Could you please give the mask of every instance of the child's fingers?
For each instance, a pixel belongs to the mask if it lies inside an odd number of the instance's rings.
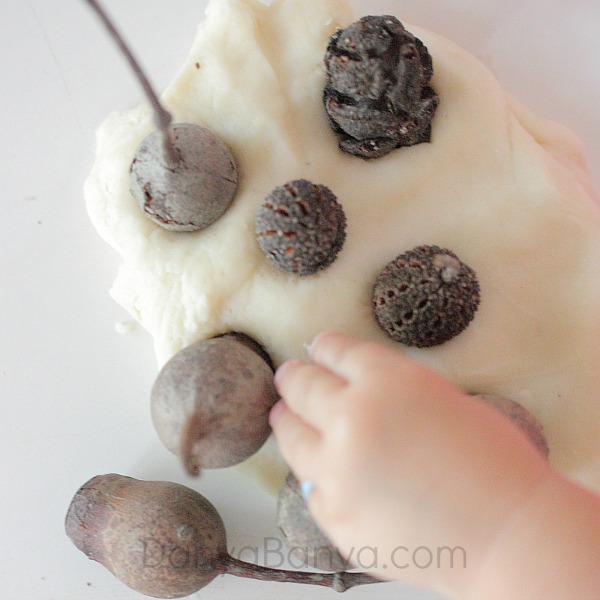
[[[286,462],[300,479],[313,479],[315,466],[319,463],[316,456],[319,450],[320,434],[286,406],[283,401],[279,401],[271,410],[270,423],[280,450]]]
[[[333,332],[326,332],[317,336],[310,347],[310,357],[312,361],[329,369],[341,377],[350,381],[356,379],[357,374],[369,369],[369,365],[377,364],[380,356],[389,354],[389,350],[377,344],[366,342],[341,333]]]
[[[277,372],[275,379],[278,392],[285,400],[288,407],[317,429],[322,430],[330,419],[336,404],[336,398],[341,390],[346,386],[346,381],[323,366],[294,360],[283,364]]]

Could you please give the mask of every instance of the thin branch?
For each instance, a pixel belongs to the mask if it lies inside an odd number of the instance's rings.
[[[338,592],[343,592],[355,586],[383,582],[367,573],[353,572],[324,573],[303,571],[293,571],[281,569],[275,569],[239,560],[227,555],[224,560],[224,574],[264,581],[271,581],[275,582],[317,585],[331,588]]]
[[[154,122],[156,126],[163,134],[164,142],[165,156],[170,163],[177,163],[177,154],[174,148],[172,134],[169,128],[172,122],[172,114],[164,108],[138,61],[133,55],[126,43],[123,37],[116,28],[109,16],[96,0],[85,0],[96,13],[128,62],[133,72],[137,78],[153,110],[154,116]]]

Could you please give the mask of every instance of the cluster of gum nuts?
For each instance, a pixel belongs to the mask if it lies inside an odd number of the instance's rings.
[[[161,598],[180,598],[194,593],[222,574],[280,582],[291,582],[327,586],[339,591],[378,580],[366,574],[344,572],[345,562],[321,533],[312,540],[306,540],[307,531],[318,531],[300,494],[297,481],[290,474],[280,492],[277,520],[285,538],[307,564],[329,572],[302,572],[274,569],[241,561],[228,554],[224,523],[214,506],[198,492],[178,484],[160,481],[141,481],[114,473],[94,477],[77,491],[69,507],[65,525],[68,538],[91,559],[100,562],[125,584],[144,595]],[[162,368],[152,389],[152,418],[159,436],[166,447],[181,457],[188,474],[197,475],[201,468],[221,468],[236,465],[255,453],[271,434],[267,415],[278,398],[273,381],[273,364],[261,345],[242,333],[230,333],[185,347]],[[237,190],[236,164],[227,146],[209,129],[190,123],[172,123],[171,115],[164,109],[131,52],[97,0],[86,0],[120,47],[141,84],[154,111],[155,123],[158,130],[143,140],[131,164],[131,192],[146,216],[165,229],[184,232],[202,230],[218,219],[231,203]]]
[[[341,592],[353,586],[380,581],[368,574],[344,571],[349,565],[311,518],[295,478],[290,472],[280,492],[277,505],[277,527],[295,555],[320,572],[278,570],[237,560],[227,552],[225,526],[215,507],[198,492],[178,484],[159,481],[142,481],[116,474],[95,476],[76,492],[66,516],[66,533],[76,546],[90,558],[101,563],[125,584],[145,595],[161,598],[178,598],[192,594],[223,574],[273,581],[323,585]],[[151,392],[152,419],[160,439],[169,450],[180,456],[187,473],[198,476],[201,468],[223,468],[239,464],[259,450],[271,434],[267,415],[278,398],[273,381],[273,364],[260,344],[242,333],[229,333],[193,344],[176,354],[161,370]],[[131,192],[146,215],[161,226],[174,231],[195,231],[207,227],[224,213],[238,190],[235,163],[229,150],[215,134],[202,126],[186,123],[172,125],[170,114],[163,108],[133,56],[96,0],[86,0],[99,16],[127,58],[153,106],[158,130],[143,141],[131,165]],[[257,219],[257,231],[262,249],[274,256],[269,244],[270,218],[281,216],[282,209],[273,210],[275,203],[304,189],[304,198],[326,199],[324,212],[315,214],[328,225],[328,244],[337,251],[343,242],[345,220],[327,191],[301,179],[273,191]],[[481,396],[522,426],[545,455],[548,451],[541,426],[526,410],[511,401]],[[327,266],[332,258],[326,252],[322,256],[318,241],[306,238],[299,245],[315,249],[298,262],[287,251],[283,254],[288,270],[301,274],[308,261],[313,260],[307,272]],[[390,294],[384,280],[378,293],[387,299]]]

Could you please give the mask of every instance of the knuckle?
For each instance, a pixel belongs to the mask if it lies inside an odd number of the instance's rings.
[[[350,371],[355,373],[357,377],[367,376],[372,377],[373,372],[381,370],[382,365],[387,364],[391,358],[396,361],[400,358],[397,352],[379,344],[372,342],[363,342],[349,349],[344,357],[344,361],[346,368]]]

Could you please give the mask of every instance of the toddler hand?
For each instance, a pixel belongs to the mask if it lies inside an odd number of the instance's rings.
[[[493,408],[468,395],[428,369],[409,360],[401,353],[374,343],[363,342],[341,334],[329,333],[320,335],[310,348],[310,362],[290,361],[281,366],[276,375],[276,385],[283,399],[272,410],[271,423],[283,456],[298,478],[315,484],[308,504],[314,517],[333,542],[357,566],[383,576],[431,586],[453,593],[474,577],[499,529],[525,497],[551,473],[549,467],[520,429]]]

